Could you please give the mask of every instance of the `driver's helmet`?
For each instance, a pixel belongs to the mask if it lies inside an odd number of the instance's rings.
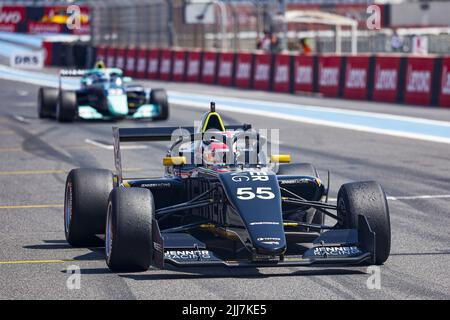
[[[203,160],[204,164],[212,166],[222,165],[226,165],[228,160],[231,155],[230,153],[231,151],[229,147],[223,142],[216,139],[210,139],[212,140],[203,143]]]

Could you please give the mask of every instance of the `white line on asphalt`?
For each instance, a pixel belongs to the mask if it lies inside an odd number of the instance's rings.
[[[109,150],[113,150],[114,148],[114,146],[112,145],[106,144],[93,140],[89,139],[85,139],[86,144],[87,143],[103,149]],[[147,146],[143,145],[124,145],[119,148],[121,149],[127,149],[131,150],[140,149],[147,149]]]
[[[417,195],[415,196],[386,196],[387,200],[393,201],[410,200],[414,200],[433,199],[450,199],[450,195]],[[337,198],[329,198],[328,201],[331,202],[337,202]]]
[[[252,110],[224,105],[220,105],[220,109],[222,110],[239,113],[250,114],[267,117],[268,119],[273,118],[277,118],[283,120],[294,121],[316,125],[320,125],[344,129],[348,129],[358,131],[399,137],[427,141],[450,144],[450,138],[440,137],[431,135],[410,133],[386,129],[381,129],[359,125],[316,119],[308,118],[300,116],[283,114],[275,112],[256,110]],[[195,102],[188,100],[169,98],[170,102],[174,104],[179,105],[197,108],[206,109],[210,107],[202,103]]]

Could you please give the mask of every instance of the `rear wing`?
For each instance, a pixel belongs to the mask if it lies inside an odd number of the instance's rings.
[[[192,139],[203,139],[202,134],[196,132],[196,128],[192,127],[155,127],[151,128],[147,127],[133,128],[123,128],[113,127],[114,147],[114,161],[117,175],[120,183],[122,182],[122,167],[120,147],[120,142],[148,142],[169,141],[176,140],[183,137],[186,133],[190,134]],[[253,127],[249,124],[244,124],[242,125],[231,125],[226,127],[228,131],[237,130],[247,131]]]

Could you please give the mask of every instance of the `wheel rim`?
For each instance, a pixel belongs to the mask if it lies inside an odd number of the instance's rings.
[[[112,249],[113,234],[112,213],[112,204],[110,201],[108,205],[107,216],[106,224],[105,245],[105,252],[107,263],[109,263]]]
[[[70,230],[70,226],[72,218],[73,210],[73,197],[72,199],[73,192],[73,188],[72,183],[70,180],[67,184],[66,189],[65,202],[64,215],[65,227],[65,231],[66,237],[68,237]]]

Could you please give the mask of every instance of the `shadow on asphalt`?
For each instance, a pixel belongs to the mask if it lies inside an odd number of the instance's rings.
[[[262,273],[257,269],[252,269],[248,268],[242,269],[231,269],[216,267],[211,267],[207,269],[179,269],[169,268],[165,271],[179,271],[179,273],[162,274],[156,269],[152,269],[145,273],[127,274],[117,273],[120,277],[139,281],[172,280],[207,279],[222,278],[266,278],[275,277],[312,276],[347,275],[365,275],[366,273],[360,270],[354,269],[339,269],[335,268],[308,270],[300,270],[289,273],[276,273],[266,274]],[[108,268],[81,268],[81,273],[86,275],[113,274]]]
[[[88,253],[74,257],[73,260],[76,261],[103,261],[104,257],[103,253],[104,251],[103,247],[79,248],[70,246],[65,240],[43,240],[44,244],[32,245],[23,246],[24,249],[39,250],[69,250],[67,249],[76,250],[85,249],[90,251]]]

